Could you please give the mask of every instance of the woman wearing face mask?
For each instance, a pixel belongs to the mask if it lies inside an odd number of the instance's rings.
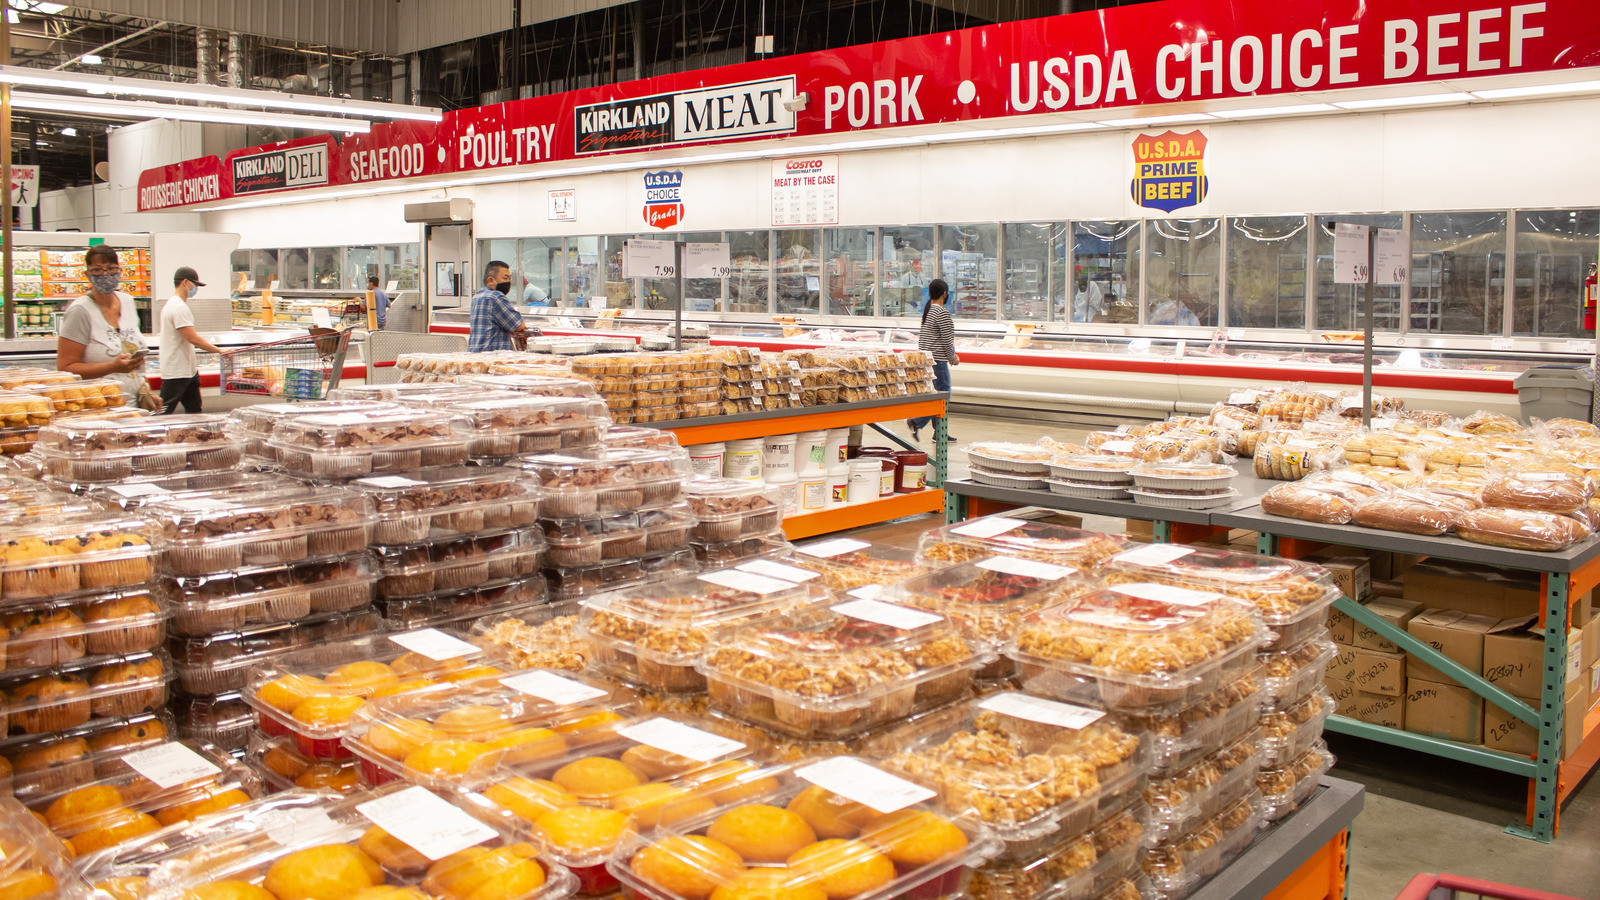
[[[91,286],[87,294],[76,299],[68,307],[58,336],[57,369],[86,378],[110,378],[121,386],[125,405],[136,405],[142,377],[138,373],[145,361],[145,337],[140,333],[136,307],[131,296],[117,290],[121,275],[117,253],[107,245],[101,244],[89,248],[85,255],[86,276]]]
[[[173,414],[181,403],[185,413],[201,413],[202,403],[195,348],[214,354],[223,352],[198,334],[188,302],[205,283],[199,282],[197,272],[192,267],[181,267],[174,272],[175,292],[163,307],[160,317],[159,338],[159,363],[162,382],[160,392],[161,414]]]

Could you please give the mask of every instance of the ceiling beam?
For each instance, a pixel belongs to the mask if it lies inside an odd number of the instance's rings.
[[[59,70],[67,67],[89,55],[98,55],[103,51],[135,39],[163,27],[166,23],[158,21],[137,31],[130,33],[71,58],[66,61],[52,67],[53,70]]]

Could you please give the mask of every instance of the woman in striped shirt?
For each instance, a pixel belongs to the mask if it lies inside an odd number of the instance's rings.
[[[950,366],[959,364],[959,358],[954,348],[954,336],[953,323],[947,307],[948,291],[946,283],[941,279],[935,279],[927,286],[928,300],[923,309],[918,347],[932,355],[935,386],[936,391],[945,392],[951,391],[951,377]],[[933,422],[934,416],[907,419],[913,441],[920,441],[920,429]]]

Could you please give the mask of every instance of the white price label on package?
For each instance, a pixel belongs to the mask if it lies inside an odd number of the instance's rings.
[[[263,811],[256,823],[270,840],[284,846],[304,846],[317,843],[347,843],[357,840],[366,829],[335,822],[325,810],[314,808],[288,808]]]
[[[830,792],[862,804],[884,814],[895,812],[917,803],[924,802],[937,796],[934,791],[892,775],[857,759],[845,757],[835,757],[795,769],[797,776]]]
[[[607,691],[546,671],[533,671],[501,679],[500,684],[518,691],[556,705],[572,705],[587,702],[606,696]]]
[[[1175,544],[1152,543],[1125,552],[1113,557],[1113,562],[1117,562],[1136,565],[1162,565],[1191,554],[1195,552],[1194,548]]]
[[[833,612],[860,620],[905,630],[914,630],[940,621],[942,617],[938,615],[872,599],[860,599],[839,604],[832,607]]]
[[[1132,453],[1136,448],[1136,443],[1132,441],[1107,441],[1095,449],[1099,452],[1111,454],[1121,454]]]
[[[797,584],[803,583],[820,577],[820,573],[806,569],[769,560],[755,560],[735,567],[736,569],[766,577],[779,579]]]
[[[403,476],[378,476],[358,479],[357,483],[384,488],[402,488],[423,485],[427,483]]]
[[[699,575],[699,580],[731,589],[762,595],[769,594],[796,587],[794,583],[745,571],[731,570],[722,570]]]
[[[654,718],[618,729],[618,734],[630,740],[679,756],[701,762],[709,762],[727,757],[745,748],[745,743],[723,737],[667,718]]]
[[[1222,599],[1222,595],[1166,585],[1142,583],[1113,585],[1110,589],[1124,595],[1178,606],[1195,607],[1207,605]]]
[[[950,533],[965,536],[981,538],[992,538],[1004,533],[1011,531],[1026,524],[1025,520],[1001,516],[991,516],[950,528]]]
[[[1050,581],[1059,580],[1077,572],[1075,568],[1015,557],[1000,556],[986,559],[975,563],[978,567],[1002,573]]]
[[[357,811],[398,840],[432,860],[438,860],[499,837],[495,830],[423,787],[415,786],[357,805]]]
[[[436,661],[443,661],[457,658],[478,652],[479,648],[469,643],[434,629],[421,629],[415,631],[389,636],[391,641],[411,651]]]
[[[125,498],[134,498],[170,494],[170,491],[152,484],[129,484],[127,485],[111,485],[109,489],[113,492]]]
[[[847,592],[848,596],[863,600],[876,600],[883,592],[885,586],[877,584],[869,584],[851,590]]]
[[[794,547],[797,551],[813,557],[829,558],[841,555],[845,553],[858,551],[869,547],[870,543],[849,539],[835,539],[808,545]]]
[[[1045,699],[1024,694],[1008,692],[991,696],[980,703],[980,707],[1000,714],[1064,728],[1081,729],[1105,716],[1104,711]]]
[[[190,782],[219,774],[223,770],[182,744],[169,743],[126,754],[121,758],[127,765],[162,789],[169,789]]]

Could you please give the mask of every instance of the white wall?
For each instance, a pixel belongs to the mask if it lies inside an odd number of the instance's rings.
[[[109,182],[96,182],[92,190],[87,186],[44,192],[41,196],[41,231],[75,228],[84,231],[105,231],[131,233],[166,231],[197,231],[203,227],[200,215],[195,213],[139,213],[137,205],[138,181],[141,171],[201,156],[201,125],[164,120],[153,120],[119,127],[110,131],[106,158],[110,169]]]
[[[1210,196],[1175,216],[1244,215],[1600,206],[1600,177],[1593,168],[1593,147],[1600,145],[1600,98],[1203,125]],[[841,225],[859,225],[1155,217],[1161,212],[1136,206],[1130,194],[1133,130],[845,153],[841,159]],[[211,230],[239,232],[245,247],[340,245],[416,239],[416,228],[402,222],[403,204],[451,196],[475,199],[475,238],[644,232],[642,170],[540,180],[534,166],[525,182],[207,213],[202,220]],[[770,160],[752,160],[684,167],[686,215],[681,230],[762,229],[770,225]],[[546,222],[546,189],[577,188],[578,223]]]

